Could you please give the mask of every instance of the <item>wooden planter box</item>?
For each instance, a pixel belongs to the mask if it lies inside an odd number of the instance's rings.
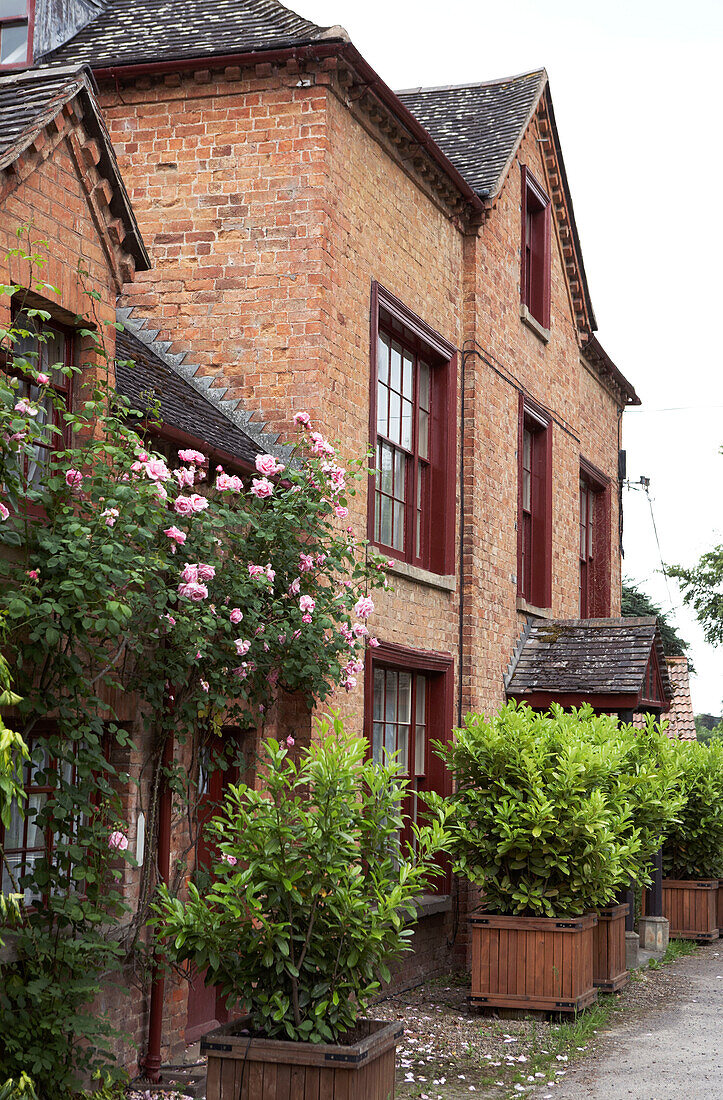
[[[669,920],[671,938],[699,940],[709,942],[719,938],[718,912],[719,908],[719,880],[679,880],[663,879],[663,915]]]
[[[393,1100],[395,1085],[395,1047],[404,1030],[401,1024],[366,1020],[358,1023],[364,1037],[349,1045],[312,1044],[255,1038],[236,1034],[244,1025],[244,1021],[228,1024],[212,1032],[201,1041],[201,1051],[208,1058],[206,1090],[206,1100],[347,1100]]]
[[[607,907],[597,912],[598,922],[593,931],[593,983],[596,988],[605,992],[618,992],[630,982],[630,974],[626,967],[626,948],[625,923],[629,908],[627,902]]]
[[[717,913],[717,923],[719,931],[723,931],[723,881],[721,881],[718,890]]]
[[[483,914],[470,916],[472,989],[469,999],[470,1006],[538,1009],[556,1012],[575,1012],[592,1004],[598,998],[593,983],[593,932],[598,919],[594,914],[564,919]]]

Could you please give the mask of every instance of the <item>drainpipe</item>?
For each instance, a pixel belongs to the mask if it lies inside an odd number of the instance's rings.
[[[143,1074],[153,1084],[160,1083],[161,1051],[165,981],[162,969],[154,955],[149,1014],[147,1052],[142,1061]],[[157,854],[158,883],[168,885],[170,872],[170,850],[172,803],[171,791],[167,779],[162,777],[159,804]],[[172,732],[168,732],[164,747],[161,766],[170,769],[173,760],[174,740]],[[166,708],[169,713],[173,710],[174,696],[169,687],[167,694]]]

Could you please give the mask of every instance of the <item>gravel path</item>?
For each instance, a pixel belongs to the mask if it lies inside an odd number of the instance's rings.
[[[652,1009],[621,1020],[620,1024],[604,1033],[593,1058],[587,1059],[568,1073],[563,1086],[554,1090],[555,1100],[720,1100],[723,1094],[723,952],[712,945],[693,957],[683,959],[673,965],[675,988]]]

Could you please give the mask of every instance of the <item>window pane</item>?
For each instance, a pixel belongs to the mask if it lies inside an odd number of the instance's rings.
[[[420,362],[419,367],[419,403],[420,407],[428,411],[430,408],[430,369],[427,363]]]
[[[374,541],[378,543],[380,540],[381,505],[381,496],[377,489],[375,493],[374,514]]]
[[[17,803],[13,802],[11,809],[11,816],[9,826],[5,828],[4,847],[11,850],[23,847],[23,820]]]
[[[397,751],[396,742],[396,724],[388,723],[385,727],[385,731],[384,752],[388,758]],[[389,762],[387,759],[385,762]]]
[[[391,544],[395,550],[402,550],[404,546],[404,530],[405,526],[404,519],[404,504],[395,500],[393,507],[394,509],[394,525],[393,538]]]
[[[385,334],[380,332],[378,340],[378,360],[377,369],[379,382],[380,381],[388,384],[389,372],[389,354],[390,338]]]
[[[401,393],[401,373],[402,351],[401,345],[394,340],[391,345],[390,385],[392,389]]]
[[[402,451],[394,451],[394,495],[396,499],[402,501],[406,500],[406,458]]]
[[[389,406],[388,402],[389,396],[389,392],[387,386],[380,382],[377,388],[377,432],[386,436],[388,433],[388,410]]]
[[[383,744],[384,724],[376,721],[373,725],[373,733],[372,756],[375,763],[383,763]]]
[[[385,674],[382,669],[374,669],[374,689],[373,712],[373,719],[375,723],[383,720],[384,716],[383,710],[384,706],[384,692]]]
[[[412,675],[408,672],[399,672],[399,692],[398,715],[398,721],[407,724],[410,722],[411,714]]]
[[[416,698],[416,722],[419,724],[425,724],[426,720],[426,676],[417,675]]]
[[[389,669],[386,673],[386,700],[385,717],[387,722],[397,722],[397,673]]]
[[[403,356],[402,391],[404,397],[413,400],[413,359],[408,352],[404,351]]]
[[[391,390],[390,395],[389,422],[388,435],[389,439],[398,444],[401,442],[401,400],[398,394]]]
[[[12,65],[25,63],[27,59],[28,35],[28,23],[4,25],[0,30],[0,64]]]
[[[405,399],[402,402],[402,423],[401,442],[403,447],[412,450],[413,421],[413,406],[411,402]]]
[[[0,0],[0,19],[7,19],[15,17],[22,17],[27,15],[27,0]]]
[[[428,450],[429,438],[429,413],[420,408],[419,413],[419,423],[418,452],[421,457],[427,459],[429,456]]]
[[[409,725],[401,725],[398,727],[397,748],[398,755],[397,759],[402,771],[404,775],[408,775],[409,738]]]
[[[426,737],[426,727],[422,725],[416,725],[415,730],[415,776],[423,776],[426,772],[425,759]]]
[[[65,364],[65,337],[63,333],[47,328],[43,331],[43,340],[40,347],[42,365],[45,370]],[[64,376],[60,373],[60,383],[64,381]],[[56,385],[59,380],[54,378]]]
[[[522,488],[523,504],[523,509],[529,513],[531,510],[531,473],[527,470],[523,470],[523,484]]]
[[[379,461],[379,483],[382,492],[391,495],[393,491],[393,473],[394,449],[387,444],[382,443],[380,446]]]
[[[392,502],[390,498],[380,495],[379,500],[379,509],[380,513],[379,526],[379,539],[382,544],[388,546],[392,546],[392,531],[393,513]]]

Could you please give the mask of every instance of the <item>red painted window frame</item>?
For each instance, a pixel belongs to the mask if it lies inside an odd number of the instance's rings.
[[[610,616],[611,600],[611,480],[600,470],[581,456],[580,461],[580,538],[579,543],[580,577],[580,593],[579,610],[580,618],[604,618]],[[583,564],[582,545],[582,502],[583,484],[593,507],[592,544],[588,538],[588,560]]]
[[[522,165],[521,240],[521,302],[544,329],[550,329],[551,268],[551,207],[550,198],[526,165]]]
[[[521,394],[519,404],[518,439],[518,510],[517,533],[517,595],[530,605],[541,608],[550,608],[552,600],[552,424],[550,416],[535,402]],[[526,510],[523,506],[523,474],[525,431],[530,431],[532,436],[530,523],[526,522]]]
[[[0,63],[0,73],[24,69],[33,64],[33,47],[35,16],[35,0],[27,0],[28,44],[25,61],[11,65]],[[4,25],[8,25],[24,23],[26,19],[15,17],[8,18],[0,18],[0,32]]]
[[[424,784],[420,784],[419,790],[433,790],[445,797],[452,793],[451,775],[431,747],[431,741],[447,742],[451,740],[454,723],[454,658],[449,653],[417,650],[393,643],[381,641],[375,652],[368,651],[365,667],[364,692],[364,734],[367,740],[368,758],[372,756],[373,733],[374,669],[379,668],[423,674],[427,679],[425,770]],[[440,859],[444,874],[435,880],[430,888],[433,893],[446,894],[451,890],[451,872],[448,860]],[[403,834],[403,839],[409,839],[409,829]]]
[[[423,535],[422,555],[416,555],[414,545],[416,485],[407,494],[405,517],[405,545],[401,551],[375,542],[374,520],[376,477],[370,473],[368,481],[368,511],[367,532],[369,540],[391,557],[442,575],[453,573],[455,560],[457,397],[457,349],[375,280],[371,283],[369,443],[376,457],[377,431],[378,340],[380,328],[380,310],[384,310],[407,330],[409,343],[414,342],[417,351],[423,347],[425,357],[431,366],[431,413],[429,429],[430,457],[430,477],[425,510],[422,515]]]

